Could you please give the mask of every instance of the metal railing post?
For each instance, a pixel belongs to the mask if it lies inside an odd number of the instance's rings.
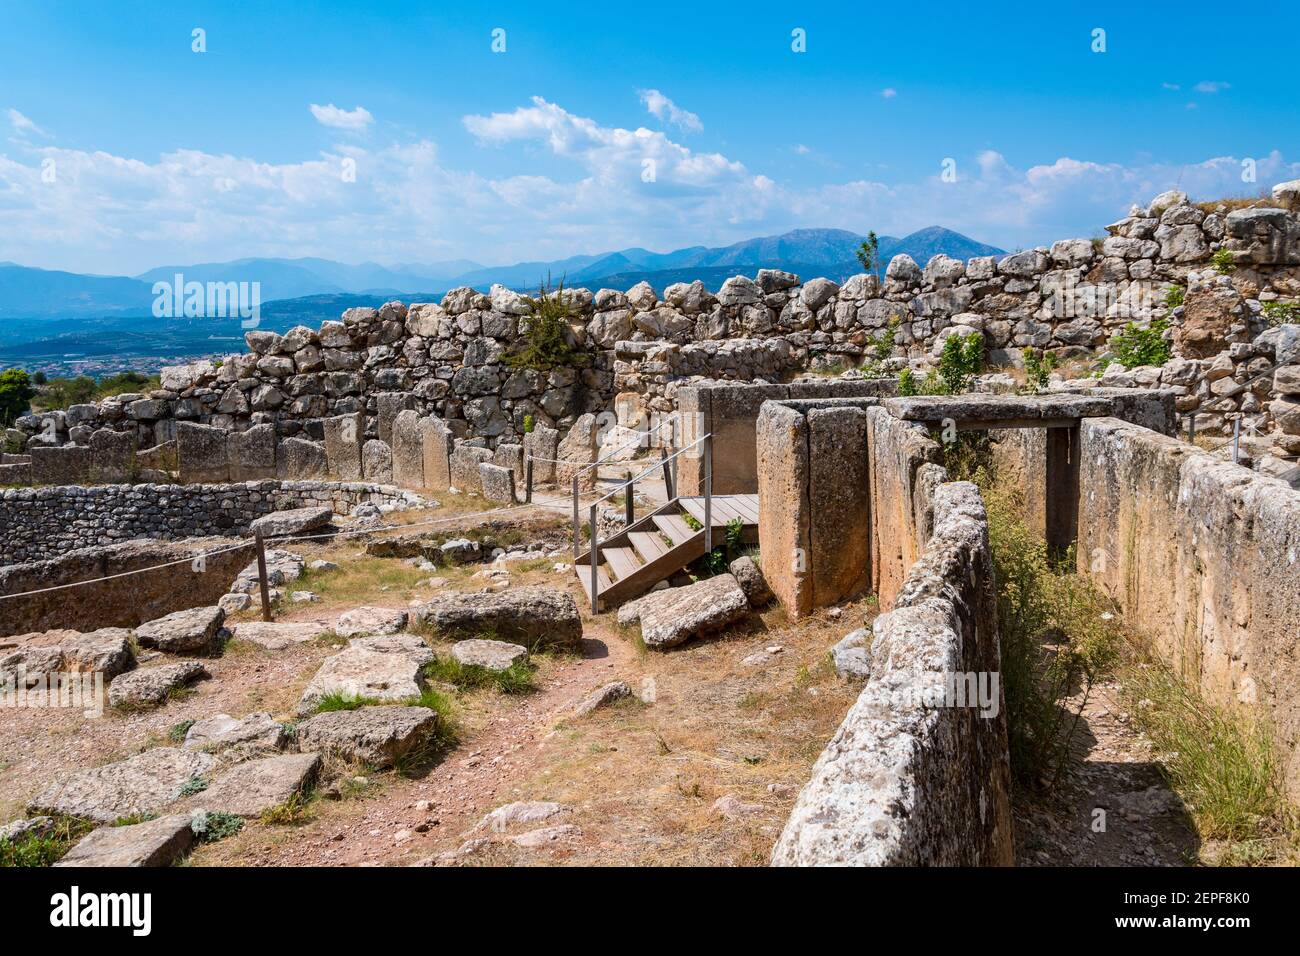
[[[575,560],[580,552],[580,519],[579,480],[578,475],[575,474],[572,479],[573,513],[573,546]]]
[[[272,615],[269,594],[267,569],[264,539],[261,532],[255,532],[255,542],[259,584],[259,589],[262,606],[262,618],[264,622],[272,622]]]
[[[635,519],[634,500],[633,502],[634,490],[634,481],[630,470],[626,472],[626,482],[624,486],[625,504],[624,511],[625,525],[629,526],[634,523]]]
[[[669,451],[665,448],[661,448],[661,458],[666,495],[669,500],[675,498],[673,477],[672,474],[672,464],[669,460]]]
[[[705,540],[706,555],[712,552],[712,525],[711,516],[712,476],[712,438],[711,434],[706,437],[704,450],[705,456],[705,506],[704,510]]]
[[[531,504],[533,496],[534,470],[534,462],[531,455],[526,458],[526,479],[525,502]]]
[[[590,553],[592,615],[599,614],[598,605],[599,594],[598,575],[598,563],[599,557],[597,515],[597,504],[592,504],[590,511],[591,540]]]

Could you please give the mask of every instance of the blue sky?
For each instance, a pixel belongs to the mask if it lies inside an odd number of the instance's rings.
[[[884,4],[541,4],[173,3],[9,2],[0,11],[0,260],[78,271],[133,274],[157,265],[258,255],[317,255],[351,261],[424,262],[465,257],[491,264],[640,245],[657,250],[728,242],[796,227],[827,226],[897,235],[938,223],[1010,249],[1096,232],[1135,202],[1178,184],[1198,198],[1255,194],[1274,182],[1300,177],[1300,80],[1275,41],[1298,34],[1300,6],[1252,5],[1244,16],[1224,4]],[[791,50],[795,28],[806,32],[806,53]],[[205,31],[206,53],[191,51],[195,28]],[[505,53],[491,50],[495,29],[505,30]],[[1255,160],[1255,182],[1241,181],[1245,159]],[[1105,53],[1092,52],[1097,28],[1105,31]],[[940,177],[946,159],[955,162],[955,182]]]

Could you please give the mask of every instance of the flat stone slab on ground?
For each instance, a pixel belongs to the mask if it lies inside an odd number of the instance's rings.
[[[154,648],[168,653],[189,654],[208,654],[218,649],[225,612],[220,606],[194,608],[175,612],[135,628],[136,641],[143,647]]]
[[[255,534],[260,533],[265,537],[271,537],[301,534],[321,529],[329,525],[335,515],[331,507],[306,507],[270,513],[251,522],[250,531]]]
[[[351,637],[363,635],[391,635],[403,631],[407,624],[408,616],[406,611],[395,609],[372,607],[359,607],[343,613],[339,618],[334,630],[342,637]]]
[[[498,593],[453,593],[437,596],[416,611],[417,619],[437,632],[457,636],[489,632],[505,640],[521,644],[529,648],[543,647],[578,648],[582,637],[582,625],[576,603],[568,592],[541,586],[514,587]]]
[[[301,748],[333,754],[348,760],[358,760],[378,770],[390,767],[403,756],[424,744],[437,729],[439,715],[429,708],[393,705],[364,707],[349,711],[333,711],[320,714],[300,724],[297,730],[298,743]]]
[[[482,667],[494,671],[504,671],[518,662],[528,662],[529,656],[527,648],[520,645],[502,641],[482,639],[473,639],[457,642],[451,649],[452,657],[463,665]]]
[[[246,621],[233,624],[232,633],[236,638],[258,644],[268,650],[278,651],[294,645],[312,640],[330,629],[327,625],[313,622],[281,622]]]
[[[19,635],[8,639],[18,646],[10,650],[0,651],[0,682],[14,681],[20,665],[29,681],[61,672],[100,672],[108,682],[134,666],[134,653],[130,642],[131,630],[111,627],[85,633],[69,630],[56,630]]]
[[[831,650],[832,661],[838,676],[849,679],[865,679],[871,677],[871,661],[870,650],[872,631],[868,628],[860,628],[847,635],[833,646]]]
[[[79,771],[50,786],[29,803],[28,812],[81,817],[102,824],[112,823],[122,818],[156,812],[180,798],[182,789],[191,778],[205,776],[216,764],[216,759],[209,754],[172,748],[155,748],[129,758],[100,767]]]
[[[268,549],[266,553],[268,587],[278,587],[295,580],[300,577],[305,567],[305,560],[296,553],[281,549]],[[253,561],[240,572],[230,589],[232,592],[253,594],[259,590],[259,574],[257,562]]]
[[[353,698],[365,698],[386,702],[396,702],[419,696],[427,685],[423,675],[424,666],[435,659],[434,653],[420,637],[407,634],[356,638],[340,653],[326,660],[303,693],[299,706],[300,713],[309,713],[323,696],[334,693]]]
[[[484,816],[470,832],[477,833],[485,831],[493,833],[505,833],[515,828],[529,826],[571,811],[570,807],[556,802],[544,801],[518,801],[498,807]]]
[[[215,753],[236,747],[243,753],[283,749],[287,739],[287,733],[284,726],[274,721],[268,713],[253,713],[239,720],[225,714],[219,714],[197,721],[191,725],[182,744],[182,748],[202,750],[209,753]]]
[[[109,685],[108,698],[111,706],[117,708],[145,706],[157,706],[165,703],[171,691],[208,676],[206,669],[198,662],[187,661],[136,670],[116,677]]]
[[[126,826],[101,828],[93,831],[85,837],[53,866],[59,867],[161,867],[168,866],[193,846],[195,839],[188,814],[177,814]]]
[[[195,796],[194,803],[210,811],[222,811],[245,817],[256,817],[269,810],[286,803],[296,794],[310,790],[321,763],[319,753],[295,753],[250,760],[235,765],[223,773],[203,792]]]
[[[603,706],[609,705],[632,695],[631,687],[624,681],[616,681],[607,684],[598,689],[578,703],[574,708],[573,713],[575,717],[582,717]]]
[[[642,638],[647,647],[658,649],[674,647],[694,637],[702,636],[744,619],[749,614],[749,601],[732,574],[722,574],[685,586],[652,593],[638,600]]]

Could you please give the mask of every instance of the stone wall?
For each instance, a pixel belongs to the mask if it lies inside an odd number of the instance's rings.
[[[987,710],[948,697],[945,689],[961,684],[967,675],[995,675],[1000,669],[995,583],[984,508],[976,487],[968,483],[940,484],[933,493],[934,531],[920,560],[911,568],[891,610],[877,617],[871,650],[872,674],[861,695],[815,765],[772,852],[772,865],[945,866],[1012,865],[1013,845],[1006,721],[1000,682]]]
[[[208,538],[174,542],[144,540],[74,550],[50,559],[0,568],[0,636],[63,628],[85,632],[107,626],[133,627],[178,610],[215,604],[256,554],[251,541],[240,542],[227,538]],[[95,582],[72,588],[47,589],[82,581]],[[137,571],[126,577],[106,577]],[[6,599],[3,595],[27,595]]]
[[[1108,417],[1082,423],[1078,563],[1123,607],[1126,624],[1154,641],[1162,657],[1216,700],[1259,704],[1273,723],[1283,753],[1290,791],[1300,794],[1300,665],[1295,652],[1300,628],[1300,495],[1281,482],[1217,459],[1188,444]]]
[[[13,445],[87,444],[97,427],[136,433],[140,449],[173,440],[177,421],[197,422],[241,432],[260,423],[274,426],[276,437],[323,438],[325,418],[360,413],[364,437],[389,440],[386,427],[399,409],[437,414],[456,435],[482,439],[489,445],[520,442],[527,420],[565,432],[585,413],[612,410],[621,395],[630,415],[671,411],[679,388],[700,380],[784,382],[800,371],[872,364],[891,374],[906,364],[934,360],[950,334],[979,332],[993,364],[1017,362],[1020,348],[1046,348],[1062,358],[1099,355],[1126,324],[1170,315],[1179,358],[1165,367],[1111,372],[1108,385],[1167,385],[1182,390],[1180,411],[1197,413],[1200,428],[1224,428],[1226,416],[1241,413],[1266,430],[1275,420],[1300,453],[1300,403],[1278,397],[1300,393],[1300,373],[1265,377],[1234,396],[1220,380],[1240,384],[1259,372],[1261,362],[1300,361],[1300,326],[1285,334],[1269,328],[1268,308],[1300,299],[1300,187],[1286,183],[1275,190],[1277,208],[1200,208],[1180,193],[1166,193],[1109,227],[1106,240],[1069,239],[1004,257],[976,257],[965,262],[938,255],[922,267],[906,256],[895,256],[882,276],[859,274],[841,284],[768,270],[727,280],[715,295],[698,282],[671,285],[660,296],[645,282],[627,290],[567,290],[578,313],[568,332],[583,360],[548,372],[513,368],[507,360],[527,330],[529,306],[519,294],[497,286],[488,295],[467,288],[450,291],[441,302],[351,309],[317,329],[246,333],[249,352],[164,370],[161,389],[24,418],[6,437]],[[1237,263],[1230,278],[1208,269],[1211,255],[1222,249]],[[1187,289],[1183,305],[1165,304],[1166,292],[1175,285]]]
[[[268,480],[233,484],[56,486],[0,490],[0,566],[48,559],[79,549],[109,545],[135,538],[176,539],[212,534],[243,536],[252,520],[274,511],[307,506],[329,506],[338,514],[348,514],[358,503],[415,504],[421,499],[396,487],[363,482],[293,481]]]

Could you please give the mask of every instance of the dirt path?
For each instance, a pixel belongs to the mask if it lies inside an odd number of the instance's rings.
[[[1058,803],[1048,807],[1018,799],[1015,809],[1017,865],[1026,866],[1185,866],[1197,862],[1200,849],[1192,822],[1178,795],[1168,786],[1152,743],[1134,726],[1121,701],[1118,684],[1106,684],[1094,688],[1072,742],[1071,771]],[[1066,701],[1072,712],[1077,711],[1082,699],[1077,696]]]

